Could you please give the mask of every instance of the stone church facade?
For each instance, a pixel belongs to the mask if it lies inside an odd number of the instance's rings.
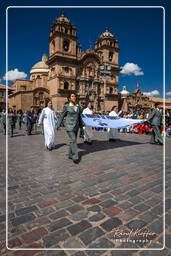
[[[123,110],[124,112],[142,109],[149,111],[155,102],[155,98],[150,98],[143,94],[139,88],[132,93],[129,93],[124,85],[122,92],[118,92],[118,80],[120,69],[118,62],[119,50],[118,40],[106,29],[96,41],[94,50],[91,46],[88,50],[84,51],[83,52],[80,44],[77,39],[77,31],[75,26],[62,12],[52,25],[49,37],[49,56],[43,55],[41,60],[32,67],[30,71],[30,79],[28,80],[18,79],[13,83],[11,93],[8,98],[9,106],[17,109],[28,110],[32,106],[38,110],[43,108],[48,100],[51,99],[54,107],[57,111],[61,111],[65,102],[67,101],[67,96],[71,93],[76,93],[78,102],[80,103],[84,102],[85,103],[92,102],[95,112],[102,112],[110,111],[112,106],[118,106],[119,110]],[[166,109],[170,109],[171,105],[170,100],[166,105]],[[163,107],[162,99],[160,99],[161,103],[161,107]]]
[[[37,109],[44,107],[48,99],[52,100],[55,109],[60,110],[62,109],[68,95],[73,92],[77,94],[79,103],[91,101],[93,104],[95,111],[105,111],[110,110],[113,105],[118,105],[118,78],[120,70],[118,63],[118,57],[119,51],[118,40],[106,29],[97,40],[95,44],[95,49],[90,48],[86,51],[82,51],[80,43],[77,40],[77,32],[76,28],[68,18],[64,16],[64,12],[58,17],[51,28],[49,39],[49,56],[44,55],[41,61],[35,64],[30,71],[30,80],[17,80],[12,84],[13,92],[9,97],[9,105],[16,108],[26,110],[32,105]],[[106,77],[101,73],[100,68],[101,66],[110,67],[110,76]]]

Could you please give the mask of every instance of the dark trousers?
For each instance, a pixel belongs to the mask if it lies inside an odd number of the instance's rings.
[[[27,134],[30,135],[31,135],[31,134],[33,127],[33,123],[31,122],[27,122]]]
[[[161,132],[159,126],[153,125],[152,126],[152,133],[150,143],[158,143],[163,144],[163,139],[161,135]]]
[[[77,160],[79,159],[78,155],[77,140],[77,135],[78,131],[67,131],[67,132],[69,139],[69,158],[72,158],[73,160]]]
[[[19,128],[21,131],[22,125],[22,121],[19,121]]]
[[[10,131],[10,136],[13,137],[13,135],[14,125],[9,125]]]

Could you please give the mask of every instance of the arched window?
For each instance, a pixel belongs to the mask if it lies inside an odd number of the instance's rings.
[[[112,61],[113,56],[113,52],[109,52],[109,61]]]
[[[67,90],[68,90],[69,86],[69,83],[68,82],[64,82],[64,89]]]
[[[63,42],[63,49],[66,51],[70,50],[69,49],[69,40],[65,39]]]
[[[110,94],[113,94],[113,89],[114,88],[110,87]]]

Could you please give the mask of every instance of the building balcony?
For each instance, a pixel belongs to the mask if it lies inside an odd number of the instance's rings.
[[[77,93],[76,92],[76,90],[70,89],[58,89],[58,93],[63,94]]]

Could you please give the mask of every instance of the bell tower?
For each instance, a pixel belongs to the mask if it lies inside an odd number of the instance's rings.
[[[118,54],[119,50],[118,45],[118,40],[116,40],[112,33],[109,32],[107,28],[106,28],[104,32],[102,34],[98,39],[96,42],[95,47],[96,50],[99,54],[103,61],[104,62],[109,64],[110,65],[118,65]]]
[[[73,58],[76,58],[76,42],[77,38],[76,33],[76,28],[67,17],[64,16],[64,12],[61,12],[61,15],[56,19],[51,28],[49,40],[50,41],[49,46],[49,56],[51,57],[55,55],[65,56]]]
[[[53,104],[56,109],[62,109],[68,95],[68,94],[76,92],[76,78],[77,60],[78,48],[77,43],[76,28],[73,24],[64,14],[64,12],[62,12],[52,25],[49,38],[49,57],[47,63],[49,67],[49,72],[47,84],[51,95],[52,95],[52,100]]]

